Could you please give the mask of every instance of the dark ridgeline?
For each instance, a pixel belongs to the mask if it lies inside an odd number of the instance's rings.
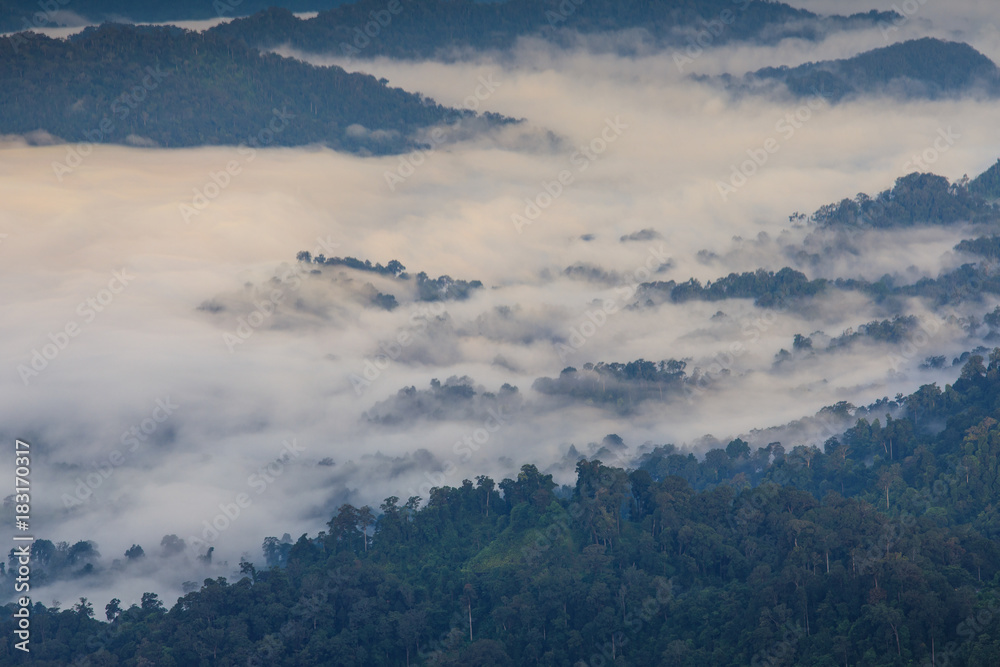
[[[186,582],[186,594],[170,606],[148,591],[131,607],[111,598],[96,621],[94,602],[32,607],[32,655],[13,649],[11,614],[0,619],[0,664],[335,665],[774,665],[894,667],[915,664],[1000,665],[1000,510],[1000,349],[979,348],[955,358],[927,357],[924,368],[953,371],[943,390],[935,384],[860,408],[841,402],[795,425],[814,436],[754,448],[740,437],[712,448],[700,459],[669,444],[650,447],[637,461],[624,461],[625,443],[612,433],[588,460],[571,447],[566,459],[576,466],[576,484],[560,487],[532,463],[498,483],[484,475],[458,483],[442,472],[424,497],[388,498],[378,507],[328,506],[326,531],[263,539],[261,568],[242,560],[238,577]],[[286,44],[309,51],[417,58],[452,55],[463,50],[510,49],[521,35],[542,35],[558,43],[569,38],[564,28],[587,34],[643,28],[653,46],[679,45],[729,10],[740,15],[711,34],[712,45],[738,40],[770,44],[791,35],[815,40],[834,30],[869,27],[899,18],[889,13],[824,18],[778,3],[719,0],[514,0],[496,5],[457,0],[365,0],[301,22],[287,10],[334,6],[291,2],[199,35],[174,29],[106,25],[65,41],[27,35],[0,45],[0,134],[47,131],[66,140],[180,146],[255,143],[279,113],[284,122],[266,144],[320,144],[363,154],[411,150],[419,130],[470,115],[339,68],[318,68],[256,50]],[[911,173],[874,197],[862,195],[823,207],[809,220],[814,235],[973,224],[984,231],[954,248],[977,261],[907,286],[895,280],[814,279],[791,267],[731,274],[709,283],[663,281],[639,286],[635,306],[750,298],[763,308],[788,308],[838,289],[862,291],[887,309],[914,295],[939,306],[1000,294],[998,212],[1000,162],[980,176],[954,183],[933,174]],[[821,94],[834,102],[869,93],[931,99],[996,93],[997,67],[969,46],[927,39],[898,44],[841,61],[763,70],[734,89],[759,90],[762,82],[804,97]],[[589,405],[626,415],[661,402],[696,399],[712,385],[683,360],[586,363],[536,381],[534,389],[558,409]],[[477,419],[529,409],[517,388],[506,384],[493,394],[463,376],[405,389],[372,407],[367,420],[385,430],[422,419]],[[94,582],[144,571],[152,559],[184,559],[185,541],[167,534],[157,554],[134,545],[108,566],[93,541],[33,542],[33,583]],[[898,312],[828,340],[797,334],[775,364],[864,344],[903,346],[927,326],[912,315]],[[313,272],[356,270],[402,285],[411,278],[401,263],[301,254]],[[416,300],[465,299],[483,288],[481,282],[413,275]],[[130,18],[199,18],[216,5],[150,3]],[[960,324],[971,334],[1000,339],[1000,307]],[[0,4],[0,20],[15,20],[35,6],[24,2]],[[372,289],[371,308],[396,308],[395,296]],[[2,568],[3,582],[12,592],[17,562],[13,552]],[[190,567],[209,573],[214,550],[209,546]],[[224,3],[235,14],[261,8],[257,0]],[[109,1],[89,6],[101,18],[122,6]],[[725,382],[725,368],[707,373],[708,381]],[[790,248],[790,254],[808,264],[806,249]]]
[[[793,96],[804,98],[821,96],[832,103],[864,96],[886,96],[902,99],[937,99],[976,95],[993,98],[1000,95],[1000,70],[990,59],[967,44],[928,38],[908,41],[869,51],[847,59],[809,63],[795,67],[780,66],[764,68],[739,79],[724,77],[733,89],[739,91],[773,92],[774,84],[783,84]]]
[[[655,46],[686,46],[695,32],[707,29],[709,43],[720,44],[739,39],[772,44],[786,38],[818,39],[833,31],[866,28],[890,23],[900,17],[894,12],[872,12],[849,16],[822,16],[781,3],[746,0],[513,0],[475,3],[470,0],[362,0],[332,9],[309,20],[299,20],[285,9],[273,9],[217,27],[212,30],[263,49],[284,45],[316,53],[334,52],[362,57],[389,56],[400,58],[448,58],[469,50],[509,50],[521,36],[542,36],[560,42],[563,29],[588,34],[641,30]],[[382,25],[368,27],[377,18]]]
[[[415,133],[429,127],[475,117],[473,112],[442,107],[426,97],[391,87],[369,75],[349,73],[338,67],[316,67],[293,59],[263,53],[211,33],[201,34],[174,28],[106,24],[60,41],[35,34],[19,35],[18,51],[0,50],[0,134],[27,134],[41,129],[69,142],[114,143],[176,147],[209,145],[292,146],[322,144],[338,150],[376,154],[389,154],[411,150],[421,145],[414,138]],[[489,113],[480,119],[483,127],[511,121]]]
[[[1000,651],[995,625],[1000,605],[999,423],[993,416],[1000,397],[1000,349],[968,357],[953,383],[942,390],[935,385],[863,408],[838,403],[808,420],[817,435],[804,441],[754,448],[739,438],[710,451],[700,460],[669,445],[655,447],[628,470],[616,458],[625,445],[616,434],[605,437],[598,461],[579,458],[575,485],[560,487],[532,464],[498,483],[485,476],[431,489],[427,498],[387,498],[379,510],[342,504],[319,535],[264,539],[262,568],[242,561],[238,579],[211,578],[167,608],[152,592],[126,609],[117,598],[103,607],[110,624],[95,621],[95,604],[85,599],[62,610],[34,604],[31,665],[61,667],[84,655],[92,664],[233,665],[549,665],[606,664],[703,666],[762,664],[899,666],[949,656],[950,664],[996,665]],[[33,578],[95,577],[96,546],[84,541],[71,546],[35,541]],[[0,646],[1,664],[29,664],[7,641]],[[126,555],[126,568],[151,557],[134,545]],[[0,631],[11,637],[11,614],[0,620]]]
[[[10,32],[56,26],[66,23],[68,18],[61,13],[70,13],[90,23],[100,23],[112,21],[153,22],[157,23],[187,20],[201,20],[219,17],[246,16],[275,6],[294,12],[324,11],[349,2],[351,0],[144,0],[140,2],[127,0],[0,0],[0,32]]]

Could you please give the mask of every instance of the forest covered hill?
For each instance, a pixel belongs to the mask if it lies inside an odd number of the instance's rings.
[[[209,19],[219,17],[245,16],[273,7],[280,7],[295,12],[324,11],[343,4],[351,0],[215,0],[211,2],[200,0],[149,0],[139,3],[128,0],[50,0],[44,3],[37,0],[0,0],[0,32],[12,32],[74,24],[80,20],[93,23],[113,21],[160,22]]]
[[[580,459],[575,486],[560,487],[533,465],[524,465],[516,479],[493,480],[484,476],[431,490],[428,498],[387,498],[379,509],[342,505],[319,534],[263,540],[264,568],[243,561],[237,579],[207,578],[199,589],[166,606],[152,591],[134,605],[82,599],[64,609],[33,604],[33,665],[428,665],[483,666],[538,664],[720,665],[903,666],[947,659],[949,664],[988,667],[1000,660],[997,620],[1000,609],[1000,484],[997,467],[1000,456],[1000,349],[987,356],[971,355],[952,385],[925,385],[916,392],[858,409],[843,403],[820,412],[816,437],[755,449],[738,438],[698,459],[667,444],[653,448],[634,467],[616,459],[622,439],[605,437],[606,461]],[[87,541],[71,546],[40,540],[32,547],[39,576],[92,576],[97,546]],[[3,664],[29,664],[10,644],[13,620],[6,616],[0,653]],[[119,568],[152,557],[136,544]],[[857,421],[845,431],[828,426],[851,415]]]
[[[784,38],[817,39],[832,31],[871,28],[899,17],[895,12],[873,12],[849,16],[823,16],[782,3],[756,0],[654,0],[650,1],[590,0],[510,0],[500,3],[475,3],[470,0],[364,0],[330,10],[308,20],[298,20],[288,10],[274,9],[216,27],[213,31],[264,49],[287,46],[310,52],[364,57],[387,56],[405,59],[452,56],[457,52],[472,50],[509,50],[519,37],[540,36],[558,40],[560,30],[590,34],[640,29],[653,44],[687,45],[696,31],[709,29],[709,42],[719,45],[736,39],[774,43]]]
[[[413,135],[423,129],[474,117],[474,112],[445,108],[422,96],[391,87],[369,75],[349,73],[338,67],[316,67],[296,60],[259,52],[211,33],[203,34],[174,28],[107,24],[61,41],[32,33],[14,36],[20,40],[18,51],[0,53],[0,134],[26,134],[41,130],[68,142],[119,143],[173,147],[246,143],[250,146],[323,144],[339,150],[380,154],[403,152],[418,145]],[[483,127],[510,121],[493,115],[483,117]]]
[[[814,97],[818,95],[834,102],[862,95],[886,95],[904,98],[922,98],[931,99],[978,94],[995,98],[1000,92],[1000,70],[990,59],[967,44],[928,38],[922,38],[868,51],[847,59],[808,63],[795,67],[768,67],[747,75],[735,87],[753,90],[763,84],[780,83],[785,85],[790,93],[798,97]]]

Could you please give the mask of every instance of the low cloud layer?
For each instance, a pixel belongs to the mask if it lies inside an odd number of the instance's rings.
[[[376,505],[387,496],[407,497],[478,474],[508,477],[529,461],[571,482],[573,456],[615,432],[634,453],[645,443],[705,446],[707,432],[721,440],[797,419],[843,399],[859,405],[955,376],[949,360],[979,343],[960,319],[996,304],[969,305],[949,321],[915,300],[905,306],[931,323],[923,335],[893,345],[864,339],[840,350],[775,359],[800,334],[825,340],[888,314],[857,293],[831,292],[801,309],[765,310],[745,300],[643,306],[628,285],[649,280],[712,280],[733,271],[796,266],[812,277],[932,276],[953,266],[961,229],[859,235],[850,239],[856,251],[796,265],[784,248],[808,247],[811,228],[788,218],[850,195],[884,190],[922,158],[928,170],[954,178],[986,169],[1000,153],[994,105],[972,101],[905,104],[876,100],[807,108],[755,99],[731,100],[716,88],[687,80],[667,53],[635,58],[558,51],[527,41],[512,61],[459,63],[337,62],[451,104],[527,119],[526,125],[486,135],[445,134],[431,150],[399,157],[359,158],[319,148],[258,150],[251,159],[235,147],[165,151],[138,147],[39,145],[8,137],[0,149],[0,254],[8,312],[1,329],[0,419],[7,439],[29,438],[34,446],[35,522],[39,535],[55,540],[95,540],[106,557],[119,557],[135,542],[152,554],[168,533],[188,540],[188,550],[157,571],[135,571],[127,590],[157,590],[166,598],[202,571],[226,574],[244,554],[259,561],[262,537],[319,531],[341,502]],[[647,400],[629,414],[542,394],[532,384],[569,366],[638,359],[683,361],[712,380],[693,399]],[[483,281],[465,300],[422,301],[413,281],[294,260],[300,251],[404,263],[409,273]],[[476,398],[468,409],[438,410],[436,419],[414,415],[433,380],[462,384],[465,377],[478,394],[501,395],[504,384],[518,388],[516,403]],[[199,564],[193,542],[241,493],[252,501],[216,538],[213,565]],[[62,582],[49,589],[60,599],[111,597],[109,580]],[[772,137],[781,147],[730,193],[719,189]],[[706,52],[697,63],[706,72],[727,67],[732,51]],[[797,45],[757,51],[756,64],[780,63]],[[925,356],[947,355],[944,369],[920,369]],[[957,135],[947,149],[931,151],[941,130]],[[391,311],[371,301],[379,293],[395,296]],[[848,51],[846,42],[828,41],[820,49]]]

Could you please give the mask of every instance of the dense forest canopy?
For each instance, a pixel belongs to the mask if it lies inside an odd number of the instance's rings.
[[[770,308],[788,308],[803,300],[825,295],[832,289],[863,292],[880,304],[904,297],[923,297],[936,306],[982,300],[985,295],[1000,294],[1000,274],[996,269],[996,261],[1000,256],[1000,242],[994,234],[960,241],[954,248],[978,260],[909,284],[888,273],[875,281],[849,277],[810,279],[804,272],[786,266],[776,271],[764,269],[735,273],[705,283],[693,278],[683,282],[673,280],[644,282],[636,289],[636,306],[655,307],[663,303],[681,303],[692,300],[715,301],[730,299],[753,299],[754,305]],[[967,177],[954,183],[939,175],[916,172],[897,178],[894,186],[873,196],[861,192],[854,198],[822,206],[807,221],[823,232],[891,230],[921,227],[971,225],[993,229],[1000,219],[1000,205],[984,196],[1000,173],[999,163],[971,181]],[[786,254],[793,259],[808,260],[810,256],[800,247],[787,247]],[[827,244],[843,241],[835,238],[824,238]],[[806,216],[799,214],[790,218],[806,220]]]
[[[679,303],[690,300],[713,301],[728,299],[753,299],[754,305],[770,308],[786,308],[802,305],[800,301],[828,294],[830,288],[865,293],[878,304],[902,297],[922,297],[935,306],[983,301],[985,295],[1000,295],[1000,276],[994,266],[997,240],[993,237],[961,242],[955,250],[981,255],[985,261],[966,264],[933,278],[924,278],[912,283],[905,283],[888,274],[874,281],[856,278],[810,279],[797,270],[786,267],[776,272],[759,269],[755,272],[735,273],[703,285],[695,278],[679,284],[672,281],[643,283],[637,291],[637,306],[654,307],[665,302]]]
[[[994,200],[1000,199],[1000,158],[996,163],[984,172],[970,182],[968,186],[970,191],[978,195],[987,199]]]
[[[870,667],[954,664],[981,667],[1000,665],[1000,348],[990,349],[1000,338],[1000,218],[1000,162],[970,181],[914,171],[876,195],[859,194],[789,219],[813,239],[880,239],[934,232],[947,239],[937,275],[907,270],[873,279],[808,267],[808,237],[767,268],[722,266],[714,279],[640,280],[581,261],[556,277],[625,286],[627,311],[735,300],[759,322],[802,307],[804,323],[822,299],[866,306],[844,332],[787,332],[763,357],[763,367],[791,374],[795,363],[870,349],[893,357],[910,344],[920,369],[940,381],[860,408],[843,401],[790,425],[720,441],[707,434],[692,447],[653,441],[629,449],[622,437],[602,427],[587,456],[566,442],[551,469],[539,469],[533,452],[552,447],[541,429],[529,431],[519,472],[497,482],[484,473],[462,480],[425,448],[411,453],[432,486],[358,507],[325,497],[310,508],[314,533],[262,537],[261,549],[233,566],[219,562],[210,543],[172,535],[110,554],[88,536],[71,543],[42,533],[31,545],[32,601],[8,604],[0,623],[0,664],[136,666],[320,665],[559,666],[616,665]],[[517,121],[453,109],[339,67],[317,67],[266,51],[280,46],[351,57],[448,58],[471,51],[511,49],[525,35],[565,44],[582,36],[613,35],[598,47],[622,50],[689,46],[696,31],[709,30],[711,45],[824,39],[836,30],[871,29],[903,17],[893,11],[829,17],[766,0],[360,0],[235,0],[135,3],[101,0],[77,8],[66,0],[44,0],[86,19],[156,20],[245,16],[205,32],[109,23],[60,41],[27,31],[0,41],[0,135],[21,134],[30,142],[112,143],[148,147],[322,145],[367,156],[415,150],[425,129],[472,120],[484,129]],[[591,346],[592,359],[528,374],[497,354],[489,370],[534,380],[530,395],[494,376],[493,391],[460,374],[409,384],[367,405],[360,426],[402,440],[424,427],[474,423],[484,435],[534,410],[575,416],[592,409],[605,423],[696,400],[742,373],[736,364],[668,356],[604,362]],[[515,320],[522,303],[498,304],[469,323],[452,319],[443,306],[479,307],[497,287],[356,257],[303,252],[282,287],[308,287],[267,313],[276,332],[295,314],[324,333],[334,330],[327,306],[363,304],[349,313],[386,322],[396,308],[412,306],[411,328],[377,343],[382,361],[398,356],[419,334],[422,346],[459,349],[472,331],[490,341],[491,318]],[[930,99],[1000,93],[1000,69],[971,46],[929,38],[896,44],[842,60],[760,70],[744,80],[724,79],[736,92],[781,90],[838,101],[872,93]],[[137,579],[158,567],[191,576],[176,602],[149,591],[123,603],[120,598],[41,603],[40,596],[70,583],[93,590]],[[44,28],[75,17],[50,13],[38,0],[0,0],[0,26]],[[527,349],[536,339],[578,354],[586,338],[574,329],[510,327],[508,338]],[[920,349],[912,341],[929,330],[923,309],[955,331],[960,350]],[[198,317],[230,319],[256,291],[249,282],[239,297],[222,295],[198,306]],[[13,611],[30,607],[32,653],[15,650]],[[20,560],[14,548],[0,567],[0,583],[13,598]],[[670,239],[648,227],[612,238],[613,245]],[[733,325],[716,305],[702,307],[704,328]],[[331,450],[363,450],[330,429]],[[451,451],[468,463],[474,450],[468,437]],[[305,9],[322,12],[307,21],[292,15]],[[371,382],[354,375],[355,394]],[[821,251],[848,252],[831,241]],[[575,465],[573,480],[556,477]],[[322,345],[336,346],[341,328]]]
[[[141,22],[162,22],[207,19],[219,17],[245,16],[273,7],[280,7],[295,12],[323,11],[347,3],[351,0],[215,0],[208,2],[201,0],[148,0],[138,3],[133,0],[88,0],[84,3],[77,0],[51,0],[47,3],[36,0],[0,0],[0,32],[11,32],[50,27],[75,23],[74,18],[94,23],[127,20]]]
[[[785,66],[764,68],[748,75],[737,86],[749,90],[764,83],[781,82],[796,97],[814,97],[818,95],[834,102],[864,94],[872,94],[934,99],[969,94],[980,94],[994,97],[1000,94],[1000,71],[990,59],[969,45],[932,38],[920,38],[872,50],[847,59],[809,63],[792,68]]]
[[[947,225],[963,222],[995,222],[1000,219],[1000,208],[988,202],[981,193],[987,186],[992,175],[989,170],[972,181],[978,185],[967,182],[950,183],[946,178],[933,174],[915,172],[897,179],[894,186],[872,197],[862,193],[853,198],[821,207],[812,215],[812,220],[824,227],[850,227],[887,228],[934,224]]]
[[[625,446],[616,434],[604,438],[605,461],[579,459],[575,485],[561,487],[531,464],[498,483],[486,476],[432,489],[427,498],[386,498],[379,509],[342,505],[318,535],[264,539],[260,564],[243,561],[235,579],[211,578],[170,606],[150,592],[134,605],[81,599],[65,609],[34,603],[31,664],[286,665],[565,665],[594,664],[903,666],[947,658],[949,664],[988,667],[1000,660],[996,626],[1000,604],[999,422],[993,417],[1000,402],[1000,349],[970,357],[951,386],[925,385],[914,393],[861,408],[830,406],[818,424],[853,415],[856,423],[846,431],[825,429],[806,440],[755,448],[738,438],[698,458],[671,445],[656,446],[630,467],[615,457]],[[39,539],[32,554],[40,575],[86,577],[95,572],[97,545],[85,541],[72,546]],[[610,371],[650,377],[683,371],[679,364],[637,364]],[[0,646],[3,664],[28,664],[7,638]],[[139,544],[126,551],[124,566],[150,558]],[[168,535],[160,549],[167,553],[178,539]],[[3,619],[4,637],[11,637],[10,616]]]
[[[391,87],[369,75],[349,73],[338,67],[316,67],[297,60],[257,51],[217,36],[170,28],[108,24],[59,41],[32,33],[16,36],[20,41],[18,51],[0,53],[0,88],[0,134],[27,134],[41,129],[68,142],[123,143],[172,147],[245,143],[250,146],[323,144],[339,150],[378,154],[408,151],[419,145],[413,137],[418,130],[476,117],[472,111],[445,108],[422,96]],[[488,114],[483,120],[484,127],[507,120]]]
[[[538,393],[597,405],[615,410],[623,415],[634,411],[642,401],[653,399],[662,400],[675,399],[682,394],[690,395],[693,386],[698,383],[699,377],[689,378],[685,372],[686,362],[672,359],[655,362],[640,359],[630,362],[586,363],[579,370],[571,366],[562,370],[557,378],[542,377],[536,380],[533,387]]]
[[[664,295],[674,304],[692,300],[713,301],[740,298],[751,298],[756,305],[767,307],[785,307],[789,301],[799,298],[815,296],[825,291],[827,280],[809,280],[802,272],[786,267],[776,272],[763,269],[739,274],[733,273],[704,285],[697,279],[692,278],[685,282],[663,281],[641,284],[637,294],[640,302],[647,302],[650,306]]]
[[[212,29],[217,32],[266,49],[286,44],[311,52],[332,52],[364,58],[386,55],[399,58],[448,57],[461,50],[509,50],[520,36],[541,35],[555,40],[562,29],[584,33],[611,32],[638,28],[660,43],[686,44],[686,30],[702,28],[703,22],[714,21],[724,28],[711,39],[715,43],[743,40],[776,42],[783,38],[816,39],[830,31],[871,27],[899,17],[893,12],[874,12],[846,17],[825,17],[781,3],[756,0],[655,0],[650,1],[592,0],[510,0],[498,3],[475,3],[470,0],[401,0],[387,4],[379,0],[365,0],[326,11],[311,20],[297,20],[290,11],[274,9]],[[381,16],[378,29],[367,27],[372,18]]]
[[[415,283],[417,291],[417,301],[428,301],[465,300],[475,291],[483,288],[483,283],[478,280],[467,281],[460,279],[454,279],[446,274],[433,279],[425,272],[421,271],[415,275]],[[353,257],[327,257],[320,255],[314,257],[307,251],[300,251],[295,258],[299,261],[319,266],[342,266],[364,272],[368,272],[392,277],[402,281],[409,281],[411,276],[405,271],[406,267],[397,260],[391,260],[384,266],[380,263],[373,264],[367,259],[363,261]]]

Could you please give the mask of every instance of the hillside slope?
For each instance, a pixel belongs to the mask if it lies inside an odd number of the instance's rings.
[[[414,133],[424,128],[475,116],[470,112],[445,108],[420,95],[389,87],[369,75],[349,73],[338,67],[319,67],[271,54],[265,54],[214,35],[167,28],[110,24],[88,30],[67,40],[56,40],[31,33],[17,36],[23,40],[16,54],[0,54],[0,134],[23,134],[41,129],[65,140],[175,147],[240,143],[291,146],[318,143],[340,150],[381,154],[405,151],[415,146]],[[484,122],[504,122],[493,115]]]

